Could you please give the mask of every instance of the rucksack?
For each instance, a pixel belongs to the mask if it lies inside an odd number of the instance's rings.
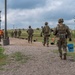
[[[44,32],[47,33],[49,33],[50,29],[49,26],[45,26],[44,28]]]

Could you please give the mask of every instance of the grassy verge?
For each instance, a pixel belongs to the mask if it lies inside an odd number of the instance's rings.
[[[30,57],[21,53],[22,52],[16,52],[12,54],[12,58],[16,61],[23,63],[26,63],[28,59],[29,61]]]
[[[6,58],[7,60],[7,56],[8,55],[4,54],[4,48],[0,47],[0,70],[4,70],[2,67],[2,66],[7,64]]]

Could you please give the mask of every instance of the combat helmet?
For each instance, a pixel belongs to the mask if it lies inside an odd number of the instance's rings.
[[[64,22],[63,18],[59,18],[61,19],[58,19],[58,23],[63,23]]]
[[[45,25],[48,25],[48,22],[45,22]]]
[[[31,28],[31,26],[28,27]]]

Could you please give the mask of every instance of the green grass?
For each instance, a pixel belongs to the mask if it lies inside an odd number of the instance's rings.
[[[7,61],[6,63],[7,56],[8,55],[4,54],[4,48],[0,47],[0,66],[5,65],[6,65]]]
[[[26,63],[28,59],[29,61],[30,57],[25,55],[20,52],[16,52],[12,54],[12,56],[15,60],[16,61],[23,63]]]
[[[66,55],[73,57],[75,60],[75,52],[68,52],[68,54]]]

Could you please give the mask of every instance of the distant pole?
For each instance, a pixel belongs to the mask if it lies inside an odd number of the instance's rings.
[[[14,29],[14,24],[13,26],[13,31]]]
[[[1,10],[0,12],[0,31],[1,29]]]
[[[7,0],[5,0],[5,4],[4,2],[5,6],[5,23],[4,34],[3,45],[9,45],[9,39],[7,31]]]

